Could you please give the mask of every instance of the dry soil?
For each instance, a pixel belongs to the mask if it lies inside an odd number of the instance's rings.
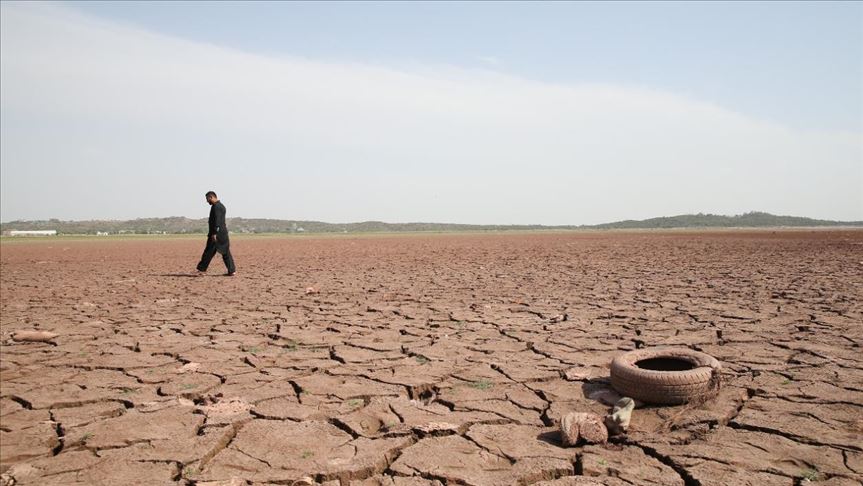
[[[554,485],[730,485],[861,484],[863,462],[863,231],[727,231],[702,233],[668,232],[293,238],[233,238],[239,275],[227,278],[218,256],[206,277],[190,277],[204,242],[197,239],[5,241],[2,246],[2,336],[0,374],[0,471],[6,484],[305,484],[310,481],[335,485],[531,484]],[[607,413],[614,396],[608,385],[608,363],[617,354],[637,347],[684,346],[712,354],[724,364],[724,386],[718,398],[702,405],[636,408],[628,435],[604,446],[561,447],[557,421],[569,411]],[[48,330],[60,335],[49,343],[14,342],[11,334],[24,329]]]

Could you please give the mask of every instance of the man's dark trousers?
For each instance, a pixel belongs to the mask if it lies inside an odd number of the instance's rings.
[[[216,200],[211,206],[208,222],[208,231],[207,244],[203,253],[202,258],[197,267],[199,271],[205,272],[216,252],[221,253],[229,275],[236,271],[234,262],[230,252],[230,246],[228,230],[225,222],[226,208],[220,201]]]
[[[211,237],[207,239],[207,244],[203,253],[201,260],[197,266],[197,270],[202,271],[206,271],[212,259],[217,252],[221,253],[228,273],[234,273],[236,269],[230,250],[230,245],[226,235],[224,238],[217,234],[217,241],[213,241]]]

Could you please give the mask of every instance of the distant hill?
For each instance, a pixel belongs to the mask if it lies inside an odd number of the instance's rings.
[[[595,225],[590,228],[597,229],[647,229],[680,228],[746,228],[769,227],[816,227],[839,226],[863,226],[863,221],[846,222],[823,220],[792,216],[778,216],[763,212],[749,212],[744,214],[731,216],[708,214],[693,214],[653,218],[639,221],[629,220]]]
[[[851,226],[863,227],[863,221],[845,222],[821,220],[790,216],[778,216],[762,212],[750,212],[740,215],[730,216],[706,214],[695,214],[653,218],[639,221],[631,220],[595,225],[567,225],[555,226],[533,225],[487,225],[428,223],[389,223],[374,221],[340,224],[311,221],[267,219],[228,218],[228,225],[233,233],[370,233],[393,232],[483,232],[549,230],[654,229],[691,228],[711,228],[806,227]],[[62,221],[55,219],[40,221],[14,221],[0,224],[0,230],[5,234],[12,230],[57,230],[58,234],[204,234],[207,229],[207,220],[180,217],[138,219],[126,221],[103,220],[81,221]]]

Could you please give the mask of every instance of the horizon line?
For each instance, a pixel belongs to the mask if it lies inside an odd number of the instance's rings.
[[[391,225],[442,225],[465,226],[526,226],[551,228],[570,227],[586,227],[620,223],[637,222],[643,222],[656,219],[685,217],[690,216],[709,216],[729,218],[738,218],[749,215],[762,215],[780,218],[795,218],[836,223],[842,223],[863,224],[863,220],[836,220],[805,216],[775,214],[763,211],[749,211],[742,213],[729,215],[717,213],[689,213],[649,217],[644,219],[622,219],[592,224],[576,224],[572,223],[560,224],[516,223],[459,223],[432,221],[391,222],[373,219],[348,222],[330,222],[322,220],[235,216],[226,219],[231,220],[257,220],[314,223],[333,225],[351,225],[369,223],[375,223]],[[206,220],[206,217],[191,218],[187,216],[153,216],[127,219],[75,219],[65,220],[57,218],[22,220],[0,221],[4,225],[19,223],[35,223],[56,221],[62,223],[114,222],[119,223],[144,220],[173,219],[186,219],[191,221]]]

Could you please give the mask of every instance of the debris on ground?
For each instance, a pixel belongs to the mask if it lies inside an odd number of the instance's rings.
[[[632,398],[626,397],[622,397],[615,405],[610,415],[606,417],[605,422],[610,435],[618,435],[626,432],[630,424],[631,416],[636,404]]]
[[[200,367],[200,363],[193,362],[189,362],[175,370],[175,374],[195,373]]]
[[[608,438],[608,432],[600,416],[592,413],[584,413],[572,412],[563,417],[561,421],[561,440],[564,446],[574,446],[581,442],[592,444],[596,444],[605,443]]]
[[[27,330],[22,330],[14,332],[11,338],[15,341],[24,342],[49,342],[60,335],[59,334],[47,331]]]

